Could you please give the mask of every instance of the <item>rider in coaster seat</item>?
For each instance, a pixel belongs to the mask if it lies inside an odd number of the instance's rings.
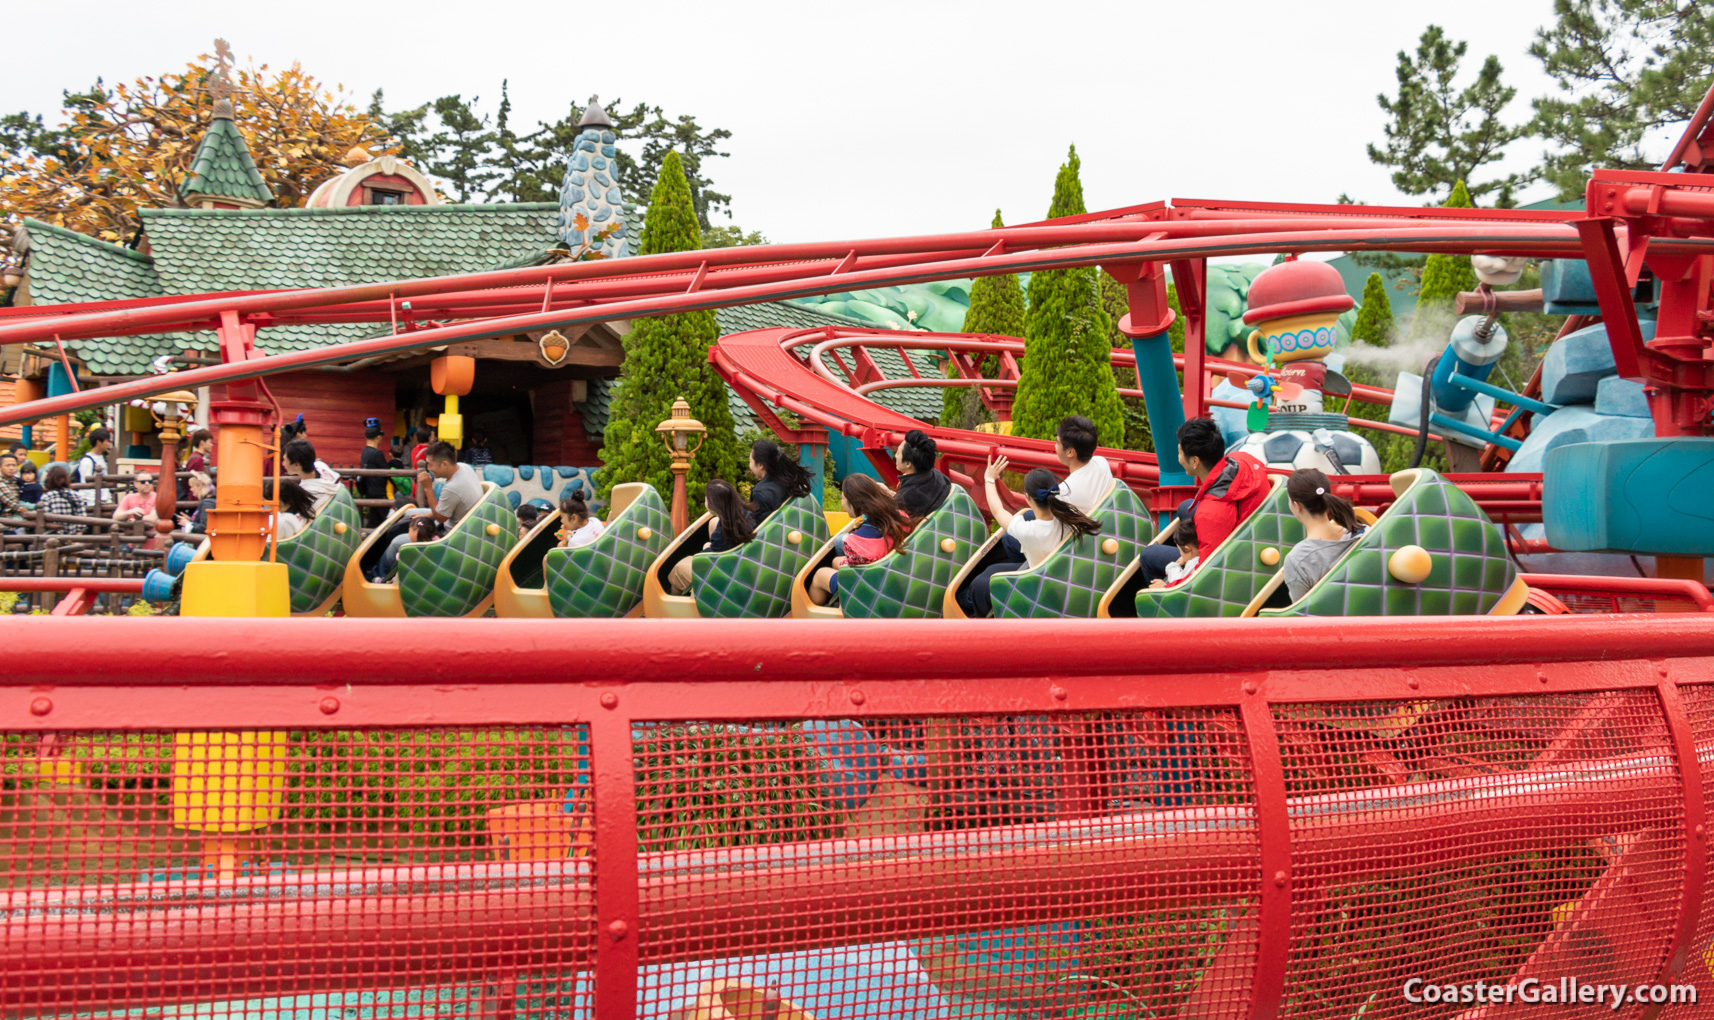
[[[1177,431],[1179,464],[1199,482],[1195,495],[1180,505],[1177,512],[1181,518],[1193,517],[1200,548],[1216,548],[1233,530],[1262,504],[1269,490],[1266,467],[1254,457],[1243,453],[1225,454],[1225,444],[1219,428],[1212,419],[1205,417],[1188,420]],[[1139,568],[1145,584],[1167,579],[1167,566],[1178,560],[1179,552],[1175,545],[1161,544],[1145,547],[1140,554]]]

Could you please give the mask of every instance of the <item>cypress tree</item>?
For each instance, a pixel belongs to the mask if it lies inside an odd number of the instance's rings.
[[[1023,337],[1025,329],[1025,309],[1023,292],[1015,274],[979,277],[972,283],[970,294],[970,305],[960,329],[964,333]],[[969,387],[948,387],[943,396],[942,424],[957,420],[976,399],[974,389]],[[977,368],[983,377],[993,377],[997,370],[997,358],[991,355],[981,358]],[[997,208],[991,225],[995,230],[1004,227],[1001,212]]]
[[[1371,273],[1367,278],[1356,320],[1351,332],[1353,341],[1366,343],[1372,346],[1387,346],[1393,341],[1395,327],[1393,314],[1383,278],[1379,273]]]
[[[1033,272],[1029,285],[1026,318],[1026,353],[1013,410],[1013,435],[1051,439],[1061,418],[1080,413],[1093,420],[1101,443],[1111,445],[1123,442],[1124,416],[1111,369],[1110,318],[1104,307],[1098,269],[1091,267]],[[1079,175],[1080,161],[1072,145],[1066,162],[1058,171],[1049,219],[1086,213]]]
[[[693,517],[701,512],[703,486],[711,478],[722,477],[737,484],[745,466],[727,400],[727,387],[707,362],[708,350],[720,337],[712,309],[637,320],[623,341],[624,361],[613,395],[602,454],[603,466],[598,492],[605,500],[616,483],[648,481],[670,500],[672,481],[669,458],[655,426],[671,416],[672,402],[681,395],[689,402],[691,415],[708,428],[707,436],[687,479]],[[665,157],[648,206],[640,244],[642,255],[701,249],[699,221],[679,155],[671,151]]]
[[[1442,339],[1448,335],[1453,321],[1453,306],[1458,292],[1476,290],[1477,280],[1467,255],[1430,254],[1425,261],[1416,309],[1412,322],[1411,337],[1417,339],[1431,336]],[[1443,208],[1473,208],[1474,204],[1463,182],[1459,180]]]

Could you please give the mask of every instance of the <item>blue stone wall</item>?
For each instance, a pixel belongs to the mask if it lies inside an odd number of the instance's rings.
[[[589,127],[580,133],[569,153],[567,171],[559,198],[560,209],[557,230],[561,243],[576,254],[590,238],[615,221],[621,224],[610,237],[590,249],[611,258],[624,256],[627,233],[635,229],[640,236],[640,224],[624,223],[623,199],[615,176],[616,136],[612,130]],[[586,226],[577,226],[580,214]]]

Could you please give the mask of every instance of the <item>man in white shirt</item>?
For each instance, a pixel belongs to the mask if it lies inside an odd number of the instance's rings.
[[[1096,458],[1097,435],[1094,423],[1087,417],[1075,415],[1064,418],[1056,430],[1055,455],[1070,472],[1059,486],[1059,497],[1090,517],[1112,487],[1114,480],[1107,458]]]
[[[110,431],[104,427],[97,427],[88,434],[91,446],[76,462],[72,468],[73,481],[83,483],[98,482],[102,473],[107,470],[106,457],[112,444]],[[79,489],[77,495],[86,507],[94,508],[98,503],[113,503],[110,490],[103,488]]]
[[[1056,430],[1055,450],[1057,458],[1070,472],[1058,487],[1059,497],[1086,515],[1093,516],[1095,509],[1110,491],[1114,481],[1107,459],[1093,456],[1098,443],[1096,429],[1090,418],[1074,414],[1062,420]],[[1026,556],[1017,539],[1008,533],[1001,539],[1001,548],[1010,563],[1026,563]],[[1033,511],[1025,510],[1022,515],[1026,521],[1034,519]]]

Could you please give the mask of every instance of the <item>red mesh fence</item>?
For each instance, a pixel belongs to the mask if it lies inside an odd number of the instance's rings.
[[[1482,669],[1453,666],[942,683],[926,681],[635,682],[606,689],[557,682],[479,690],[450,684],[375,686],[372,695],[313,693],[326,722],[269,729],[298,688],[226,687],[206,702],[222,726],[184,727],[171,699],[128,701],[124,683],[101,696],[158,721],[131,729],[15,727],[0,737],[0,1015],[23,1017],[191,1016],[237,1020],[362,1020],[392,1018],[779,1020],[1287,1017],[1320,1020],[1514,1015],[1441,996],[1446,985],[1677,984],[1712,992],[1704,807],[1714,787],[1714,690],[1710,659],[1605,662]],[[0,711],[77,717],[77,692],[0,690]],[[1644,1017],[1644,1007],[1577,1004],[1515,1015]],[[1711,1007],[1680,1002],[1664,1015],[1696,1018]]]

